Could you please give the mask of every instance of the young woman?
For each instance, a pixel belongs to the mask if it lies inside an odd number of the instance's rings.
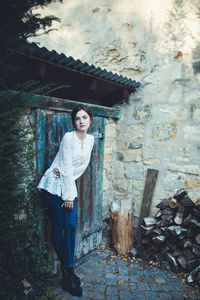
[[[89,163],[94,142],[94,136],[87,134],[89,128],[92,120],[92,114],[88,107],[82,105],[78,105],[73,110],[71,114],[72,122],[75,129],[74,131],[65,133],[60,145],[58,152],[53,162],[50,167],[45,173],[39,183],[38,188],[43,190],[43,195],[48,208],[48,213],[51,220],[52,228],[52,239],[54,248],[61,263],[62,271],[62,277],[63,289],[69,291],[72,295],[79,296],[83,295],[79,276],[75,275],[73,267],[74,263],[75,234],[76,222],[76,205],[77,189],[75,181],[77,179],[83,174]]]

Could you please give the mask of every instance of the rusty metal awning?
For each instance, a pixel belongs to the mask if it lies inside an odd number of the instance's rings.
[[[87,63],[76,60],[72,56],[67,57],[63,53],[59,54],[54,50],[50,51],[44,47],[41,48],[33,42],[25,47],[21,51],[17,51],[15,55],[16,62],[22,66],[21,79],[35,79],[44,82],[54,83],[58,86],[65,86],[53,93],[52,96],[58,97],[106,106],[112,106],[118,103],[125,101],[128,97],[130,93],[134,92],[136,88],[138,88],[140,84],[134,80],[108,71]]]

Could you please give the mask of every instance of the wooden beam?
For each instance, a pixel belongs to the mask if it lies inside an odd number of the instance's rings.
[[[71,111],[76,105],[81,104],[90,107],[91,110],[94,116],[99,116],[112,118],[117,119],[121,118],[120,117],[121,113],[120,109],[112,107],[108,107],[92,104],[85,103],[76,101],[58,98],[39,95],[33,95],[29,93],[11,91],[11,93],[21,96],[32,98],[34,100],[33,103],[32,107],[35,108],[39,108],[52,110],[61,111]]]
[[[138,244],[141,240],[141,226],[143,219],[149,215],[150,211],[150,206],[154,190],[157,178],[159,171],[154,169],[148,169],[147,172],[146,180],[145,185],[142,202],[141,210],[137,228],[136,239],[136,240]]]

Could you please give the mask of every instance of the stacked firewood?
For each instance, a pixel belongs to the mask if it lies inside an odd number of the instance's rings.
[[[178,272],[191,273],[187,281],[198,283],[200,282],[200,204],[194,204],[192,200],[190,199],[186,190],[183,189],[178,191],[174,196],[168,199],[164,199],[156,206],[159,210],[154,217],[148,217],[144,218],[141,226],[142,234],[141,243],[137,250],[141,257],[146,260],[155,260],[159,262],[161,266],[168,270],[171,270],[177,273]]]

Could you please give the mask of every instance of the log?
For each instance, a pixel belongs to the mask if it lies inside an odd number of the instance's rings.
[[[156,205],[156,207],[162,210],[168,207],[169,205],[169,199],[163,199],[160,203]]]
[[[159,236],[163,234],[163,232],[162,228],[155,228],[152,232],[152,234],[158,236],[159,234]]]
[[[190,239],[183,239],[180,243],[180,245],[184,248],[191,248],[192,247],[192,243]]]
[[[195,205],[195,209],[194,207],[192,213],[193,217],[194,217],[198,219],[200,219],[200,212],[196,207]]]
[[[176,259],[169,253],[166,254],[167,260],[171,266],[175,273],[176,272],[177,274],[178,271],[178,267]]]
[[[200,223],[197,219],[193,218],[190,220],[190,223],[191,227],[195,229],[196,230],[200,231]]]
[[[200,245],[200,234],[197,234],[195,237],[195,239],[198,245],[199,243]]]
[[[200,204],[196,204],[195,208],[199,211],[200,211]]]
[[[175,216],[171,215],[162,215],[161,220],[162,220],[164,225],[168,225],[173,224],[173,217]]]
[[[177,208],[179,204],[178,200],[172,197],[169,199],[169,207],[173,209]]]
[[[151,217],[146,217],[146,219],[145,217],[143,221],[146,227],[150,227],[157,224],[157,220],[155,218]]]
[[[173,234],[177,236],[186,231],[188,231],[180,226],[171,226],[167,228],[169,229],[168,230]]]
[[[153,226],[146,227],[142,225],[141,226],[142,230],[143,230],[145,235],[146,235],[150,234],[155,227]]]
[[[157,178],[159,171],[154,169],[148,169],[147,172],[146,180],[145,185],[142,202],[140,213],[140,215],[137,228],[137,242],[139,243],[141,239],[141,229],[140,227],[144,218],[148,216],[150,212],[150,206],[154,190]]]
[[[125,199],[123,200],[117,200],[113,201],[111,209],[112,227],[112,239],[113,245],[117,252],[121,254],[125,254],[132,249],[133,243],[132,221],[132,203],[131,199]]]
[[[192,215],[190,214],[183,220],[182,225],[182,226],[186,227],[190,225],[190,221],[192,217]]]
[[[170,215],[174,216],[175,215],[175,211],[171,208],[167,207],[169,208],[166,208],[162,211],[163,215]]]
[[[182,198],[188,194],[186,190],[185,189],[181,189],[177,191],[176,194],[172,197],[180,201]]]
[[[158,219],[162,216],[162,211],[160,210],[156,213],[155,218]]]
[[[200,246],[199,245],[195,245],[194,243],[192,250],[193,253],[198,257],[200,257]]]
[[[180,200],[182,205],[188,208],[193,208],[195,204],[193,202],[188,196],[185,196]]]
[[[200,273],[200,266],[199,266],[193,270],[188,277],[188,279],[187,279],[189,283],[194,282],[196,282],[197,281],[198,283],[200,278],[198,278]]]
[[[190,249],[186,248],[188,249],[184,249],[183,254],[184,252],[184,256],[185,256],[187,260],[191,260],[195,257],[193,253]]]
[[[195,259],[192,259],[188,261],[187,262],[187,270],[190,272],[196,268],[199,264],[197,259],[193,258]]]
[[[181,268],[185,270],[187,266],[187,261],[185,257],[183,256],[179,256],[177,259],[178,262],[181,267]]]
[[[174,222],[178,225],[182,224],[183,220],[183,213],[179,212],[177,212],[175,219],[174,217]]]
[[[176,249],[173,253],[174,258],[175,257],[178,257],[182,255],[182,250],[178,249]]]
[[[164,243],[166,239],[167,238],[163,235],[159,235],[161,236],[156,236],[152,238],[153,241],[159,244],[162,243]]]
[[[181,203],[179,203],[178,208],[178,212],[180,212],[184,213],[186,209],[185,208]]]

